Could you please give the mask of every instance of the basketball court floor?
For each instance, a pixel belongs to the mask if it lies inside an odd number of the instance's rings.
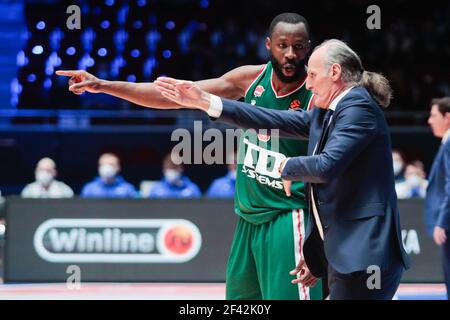
[[[79,288],[71,288],[63,284],[59,283],[57,284],[0,284],[0,300],[223,300],[225,297],[225,283],[82,283]],[[396,295],[396,299],[401,300],[441,300],[446,299],[445,285],[441,284],[402,284],[399,289]]]

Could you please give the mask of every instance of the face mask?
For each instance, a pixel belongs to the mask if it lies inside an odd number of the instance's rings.
[[[100,176],[103,180],[109,180],[114,177],[117,173],[117,171],[114,166],[107,164],[100,166],[98,171]]]
[[[236,170],[232,170],[231,173],[232,178],[235,179],[236,179],[237,171]]]
[[[42,185],[47,186],[50,184],[53,179],[53,175],[46,171],[37,171],[35,177],[37,182]]]
[[[419,176],[415,174],[411,174],[413,175],[408,176],[407,180],[410,185],[414,187],[420,186],[422,181],[422,178]]]
[[[166,169],[164,172],[164,176],[166,180],[170,183],[174,183],[175,182],[180,178],[181,174],[178,170],[170,169]]]
[[[400,174],[403,168],[403,164],[401,162],[395,161],[393,163],[393,167],[394,173],[396,176]]]

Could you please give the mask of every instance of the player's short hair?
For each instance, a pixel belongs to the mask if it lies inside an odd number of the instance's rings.
[[[305,26],[308,37],[310,32],[309,27],[308,21],[302,16],[298,14],[289,12],[288,12],[277,15],[274,19],[273,19],[270,25],[269,30],[269,37],[271,37],[274,29],[276,25],[280,22],[286,22],[284,23],[294,24],[303,23]]]
[[[437,105],[438,107],[439,112],[444,116],[445,116],[445,113],[450,113],[450,97],[445,97],[441,98],[435,98],[431,100],[430,108],[431,107],[434,105]]]

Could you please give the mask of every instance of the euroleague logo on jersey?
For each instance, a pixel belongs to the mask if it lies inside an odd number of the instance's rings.
[[[300,108],[301,107],[301,103],[300,100],[297,99],[293,100],[290,104],[290,105],[289,109],[292,110],[296,110]]]
[[[254,96],[257,97],[261,97],[265,90],[265,88],[263,86],[259,85],[255,88],[254,92]]]

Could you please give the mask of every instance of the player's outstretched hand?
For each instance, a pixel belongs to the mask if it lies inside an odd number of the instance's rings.
[[[159,77],[154,83],[157,90],[159,90],[164,97],[178,104],[186,107],[195,108],[206,110],[209,108],[210,94],[204,91],[198,87],[198,85],[191,81],[179,80],[167,77]]]
[[[57,75],[70,77],[68,82],[69,86],[69,90],[76,94],[80,95],[86,91],[92,93],[100,93],[100,88],[101,80],[89,73],[83,70],[57,70],[56,73]]]

